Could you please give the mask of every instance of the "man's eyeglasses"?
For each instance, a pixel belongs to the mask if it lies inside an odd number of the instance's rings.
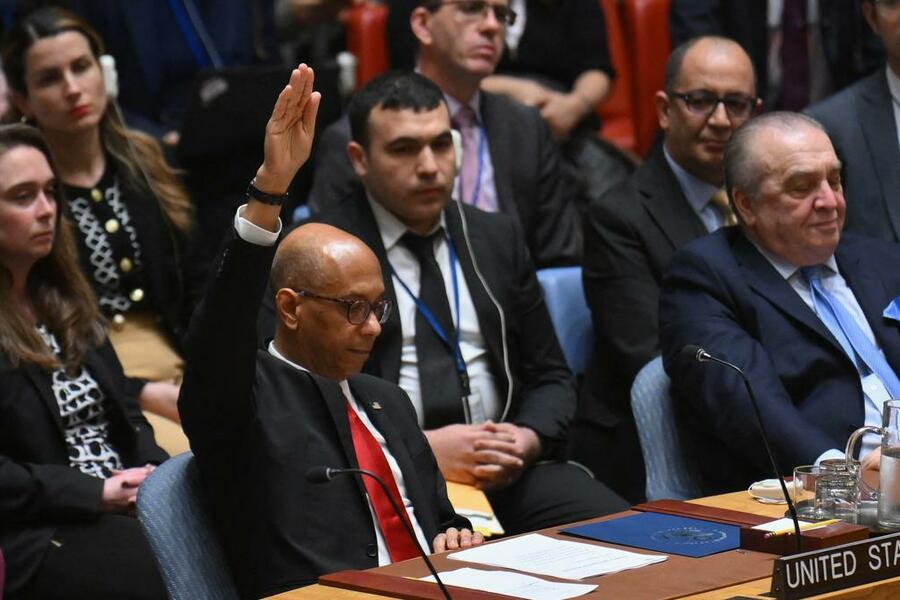
[[[296,293],[301,296],[338,303],[345,305],[347,310],[347,319],[351,324],[358,325],[365,323],[368,319],[370,314],[373,312],[380,325],[386,323],[390,314],[392,304],[389,299],[382,299],[373,304],[365,300],[359,299],[354,300],[350,299],[336,298],[324,296],[304,290],[292,290]]]
[[[428,10],[435,11],[442,6],[449,5],[455,5],[463,16],[469,19],[481,19],[487,16],[490,9],[498,22],[507,26],[512,26],[515,22],[517,16],[515,12],[506,5],[498,4],[494,4],[485,0],[440,0],[442,1],[432,3],[428,6]]]
[[[900,7],[900,0],[873,0],[875,4],[880,5],[888,9],[894,9]]]
[[[707,91],[699,90],[684,93],[670,92],[670,96],[677,98],[683,101],[689,111],[695,114],[709,117],[716,109],[719,103],[722,103],[729,117],[738,119],[749,117],[757,104],[757,98],[743,94],[728,94],[722,97]]]

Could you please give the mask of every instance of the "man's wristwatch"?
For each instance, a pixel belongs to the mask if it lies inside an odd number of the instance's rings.
[[[273,206],[281,206],[288,197],[288,193],[287,191],[283,194],[272,194],[261,191],[256,186],[256,178],[254,177],[249,184],[246,191],[246,196],[248,200],[252,197],[254,199]]]

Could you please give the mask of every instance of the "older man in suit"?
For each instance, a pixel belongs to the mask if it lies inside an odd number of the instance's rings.
[[[445,2],[426,0],[411,13],[410,25],[419,43],[416,70],[439,85],[449,105],[454,127],[462,133],[463,157],[453,196],[466,203],[490,212],[500,212],[512,218],[524,231],[526,243],[538,267],[577,264],[581,256],[581,231],[573,198],[574,186],[561,173],[559,151],[538,111],[503,96],[478,90],[482,80],[492,74],[502,52],[505,29],[515,18],[506,0],[477,3]],[[345,119],[325,130],[315,156],[316,172],[309,202],[315,210],[330,207],[347,195],[361,189],[348,161],[346,150],[351,128]]]
[[[234,233],[220,256],[218,268],[193,319],[187,345],[187,366],[179,406],[230,565],[243,597],[267,596],[316,581],[319,575],[337,570],[370,568],[419,555],[407,532],[410,526],[419,544],[436,552],[481,542],[481,535],[469,532],[467,520],[455,515],[447,497],[445,484],[406,395],[396,385],[359,373],[390,311],[376,256],[359,240],[335,228],[317,224],[298,228],[274,252],[281,225],[278,215],[289,183],[308,156],[320,96],[312,91],[312,71],[301,65],[280,96],[266,130],[265,160],[248,190],[248,203],[234,217]],[[255,322],[271,265],[278,321],[275,337],[266,350],[257,349]],[[344,477],[320,487],[306,477],[308,469],[321,465],[340,468],[362,468],[378,474],[388,487],[385,491],[369,478]],[[392,513],[390,497],[401,508],[400,515]]]
[[[583,468],[560,460],[575,405],[573,378],[565,364],[519,226],[506,215],[488,213],[450,199],[455,171],[449,112],[441,90],[424,77],[413,73],[392,73],[370,82],[353,100],[349,109],[353,140],[348,149],[352,164],[365,187],[315,218],[358,236],[374,250],[382,265],[386,297],[397,304],[364,367],[365,372],[398,383],[408,393],[446,479],[472,484],[484,490],[506,531],[523,532],[620,510],[628,505],[590,477]]]
[[[897,245],[841,233],[845,212],[840,163],[824,129],[812,119],[795,113],[773,113],[756,118],[735,133],[726,152],[726,185],[741,224],[689,243],[674,257],[664,278],[660,307],[660,337],[666,369],[672,379],[676,413],[687,435],[682,436],[700,465],[703,484],[709,493],[740,488],[772,473],[743,382],[732,370],[698,362],[681,351],[691,343],[743,368],[752,383],[769,440],[782,469],[841,455],[849,434],[862,425],[880,425],[882,401],[900,396],[900,333],[895,302],[900,291],[900,250]],[[861,456],[877,457],[878,438],[869,435],[863,439]]]
[[[657,116],[665,136],[663,144],[631,177],[625,185],[591,204],[585,226],[584,286],[597,334],[593,364],[586,376],[584,391],[572,435],[572,456],[592,468],[599,478],[635,503],[644,496],[643,461],[630,405],[630,390],[633,379],[642,366],[658,353],[657,308],[661,275],[675,251],[684,244],[725,224],[730,216],[722,190],[724,147],[734,130],[754,114],[762,104],[756,98],[753,67],[746,53],[735,43],[724,38],[708,37],[695,39],[674,50],[667,65],[665,89],[656,93]]]
[[[862,4],[863,12],[870,26],[882,40],[887,54],[887,63],[885,67],[831,98],[809,109],[808,113],[825,126],[844,165],[843,179],[849,201],[847,211],[847,230],[891,241],[900,241],[900,2],[893,0],[880,1],[864,0]]]

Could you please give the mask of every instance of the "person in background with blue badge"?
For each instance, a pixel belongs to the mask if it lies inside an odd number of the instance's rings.
[[[817,121],[797,113],[775,112],[749,121],[732,136],[725,153],[726,187],[740,227],[721,229],[684,247],[673,259],[664,278],[660,306],[660,337],[666,369],[672,381],[676,413],[685,434],[681,436],[697,459],[705,492],[713,493],[743,488],[771,471],[743,382],[730,370],[702,364],[680,352],[687,344],[697,345],[743,369],[751,380],[771,443],[782,470],[841,456],[849,434],[862,425],[880,425],[883,400],[900,397],[900,328],[892,308],[900,291],[900,248],[895,245],[842,232],[846,210],[839,162],[827,133]],[[866,464],[878,466],[878,437],[864,436],[860,456]]]
[[[562,454],[575,406],[574,384],[555,335],[520,228],[506,215],[485,212],[451,199],[457,167],[448,106],[440,89],[425,77],[412,73],[390,73],[374,80],[356,94],[348,110],[352,139],[347,152],[364,188],[314,218],[360,237],[381,261],[386,296],[398,307],[388,318],[363,371],[399,384],[408,393],[445,478],[483,488],[506,532],[517,533],[602,515],[627,508],[626,504],[577,465],[555,460]]]

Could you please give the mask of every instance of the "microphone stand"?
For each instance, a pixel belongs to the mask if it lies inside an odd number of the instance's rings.
[[[403,524],[407,533],[413,541],[415,545],[446,600],[452,600],[449,592],[440,578],[427,554],[420,544],[409,521],[405,516],[389,492],[386,485],[379,476],[368,470],[352,468],[346,468],[312,467],[306,474],[307,481],[321,483],[329,481],[335,477],[346,474],[355,474],[368,476],[375,480],[380,486],[398,517]]]
[[[764,446],[776,477],[780,484],[794,527],[796,539],[797,553],[802,552],[801,535],[797,513],[787,488],[768,440],[768,435],[761,414],[748,378],[740,368],[733,364],[710,354],[702,348],[695,346],[687,346],[681,351],[692,355],[697,362],[713,362],[730,368],[739,374],[747,390],[760,432],[763,440]]]

